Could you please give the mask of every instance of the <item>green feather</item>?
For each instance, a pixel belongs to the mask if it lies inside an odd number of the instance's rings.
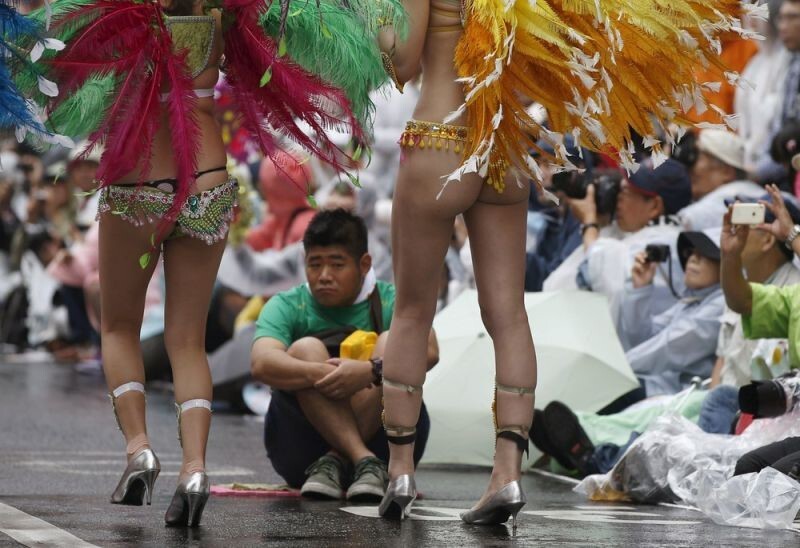
[[[289,57],[305,69],[343,91],[349,100],[353,110],[363,127],[370,127],[375,108],[369,96],[370,92],[381,87],[387,80],[377,43],[378,19],[383,16],[383,24],[397,23],[398,30],[406,29],[405,14],[398,0],[383,0],[376,4],[374,0],[362,0],[350,3],[345,7],[335,0],[320,0],[319,4],[309,1],[288,14],[286,33],[282,40]],[[277,38],[280,32],[280,4],[274,1],[267,12],[261,17],[260,22],[266,33]]]
[[[95,18],[91,16],[79,18],[62,25],[57,23],[74,11],[96,2],[96,0],[56,0],[51,2],[52,12],[52,25],[49,31],[45,29],[46,13],[44,8],[37,9],[27,16],[39,23],[42,35],[60,40],[67,44],[77,33]],[[34,99],[38,104],[48,103],[51,99],[40,93],[38,87],[37,75],[28,71],[13,71],[15,83],[23,94]],[[42,68],[46,67],[45,61],[50,60],[57,56],[59,52],[52,50],[46,50],[36,66]],[[16,44],[28,54],[29,54],[34,44],[34,42]],[[46,70],[44,75],[48,77]]]
[[[48,119],[48,126],[52,131],[73,137],[82,137],[88,135],[98,128],[105,114],[108,107],[112,102],[118,82],[113,75],[94,74],[85,83],[58,106],[50,115]]]

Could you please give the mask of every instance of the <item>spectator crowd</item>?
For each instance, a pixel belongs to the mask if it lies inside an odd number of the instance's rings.
[[[526,291],[584,290],[606,296],[622,349],[641,385],[594,414],[575,412],[558,401],[537,412],[531,439],[564,470],[583,475],[610,471],[653,419],[647,400],[679,394],[691,386],[704,386],[681,411],[705,432],[728,435],[743,429],[738,389],[789,374],[800,365],[798,308],[800,226],[800,0],[767,0],[769,20],[743,21],[765,37],[759,42],[735,38],[722,42],[723,60],[742,76],[738,87],[698,66],[697,81],[724,80],[720,87],[705,87],[710,111],[689,113],[696,125],[664,158],[651,155],[642,138],[636,152],[639,170],[629,173],[605,156],[565,143],[580,171],[559,172],[544,165],[544,187],[561,199],[553,206],[533,184],[528,215]],[[393,310],[390,225],[393,183],[401,157],[397,141],[415,106],[415,92],[410,85],[402,97],[389,87],[376,94],[376,124],[370,143],[356,143],[347,135],[332,136],[344,151],[370,145],[372,157],[353,155],[360,182],[357,188],[290,146],[285,153],[300,161],[289,171],[255,155],[239,128],[227,127],[223,133],[230,146],[229,169],[240,182],[240,201],[208,314],[206,340],[218,406],[238,412],[267,412],[246,394],[270,395],[264,441],[269,460],[288,484],[310,496],[380,500],[386,480],[387,443],[380,427],[381,356]],[[44,348],[59,362],[80,364],[82,370],[100,371],[97,194],[92,192],[101,149],[85,156],[82,148],[38,150],[9,136],[0,142],[0,343],[5,353]],[[172,377],[164,342],[163,273],[157,268],[149,287],[141,338],[148,382]],[[444,308],[474,283],[467,230],[459,219],[439,281],[439,308]],[[795,437],[744,458],[737,475],[773,465],[786,474],[800,473],[800,444]],[[732,223],[730,208],[737,203],[767,203],[765,223],[749,227]],[[419,419],[416,461],[422,456],[430,422],[424,406]],[[430,334],[429,367],[439,361],[435,333]],[[625,439],[607,434],[625,427]]]

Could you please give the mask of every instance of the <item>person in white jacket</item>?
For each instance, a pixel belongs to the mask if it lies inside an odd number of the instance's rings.
[[[610,299],[613,318],[617,317],[618,296],[629,280],[636,256],[650,244],[668,247],[667,260],[659,264],[655,281],[654,310],[663,311],[674,303],[683,289],[683,273],[678,259],[676,241],[681,230],[679,222],[675,214],[691,202],[691,187],[688,172],[681,163],[671,159],[656,168],[649,160],[642,163],[638,171],[623,181],[617,201],[616,224],[626,235],[621,239],[600,237],[588,248],[585,259],[578,269],[577,282],[579,287],[603,294]]]

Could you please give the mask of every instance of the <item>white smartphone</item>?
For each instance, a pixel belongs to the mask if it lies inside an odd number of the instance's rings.
[[[765,205],[758,203],[737,203],[733,205],[731,220],[731,223],[735,225],[754,225],[764,223],[765,217]]]

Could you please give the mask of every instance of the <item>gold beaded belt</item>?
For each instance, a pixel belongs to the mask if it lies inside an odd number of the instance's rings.
[[[407,122],[405,130],[400,139],[399,143],[401,147],[410,148],[445,150],[451,151],[450,144],[454,143],[452,152],[459,154],[463,152],[468,136],[468,127],[458,126],[440,123],[436,123],[414,120]],[[505,160],[495,158],[490,164],[485,182],[499,193],[503,192],[505,188],[504,178],[509,166]]]
[[[454,142],[453,152],[461,153],[467,140],[468,128],[460,126],[411,120],[407,122],[405,130],[400,139],[399,143],[402,147],[411,148],[430,148],[440,150],[445,149],[451,151],[450,144]]]

